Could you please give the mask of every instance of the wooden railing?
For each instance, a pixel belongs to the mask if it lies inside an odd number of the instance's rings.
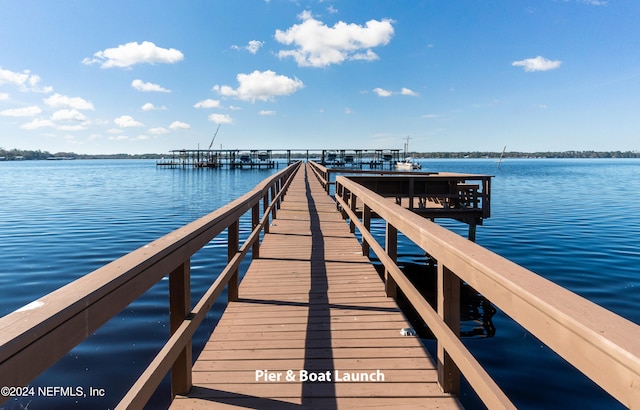
[[[444,391],[457,394],[461,372],[488,408],[512,408],[510,401],[460,341],[460,285],[463,280],[628,408],[635,408],[640,402],[640,326],[633,323],[454,233],[410,211],[399,206],[344,176],[337,176],[335,197],[343,212],[344,217],[349,219],[352,233],[356,228],[361,232],[363,254],[368,256],[371,249],[384,265],[387,294],[395,298],[398,288],[425,322],[437,339],[437,356],[439,381]],[[397,237],[399,231],[437,261],[437,311],[433,309],[420,293],[397,266]],[[384,247],[377,242],[369,230],[372,212],[387,221]],[[360,220],[356,213],[356,204],[363,207]]]
[[[238,298],[238,267],[251,248],[253,258],[259,257],[260,234],[263,229],[268,232],[270,216],[274,219],[283,196],[300,165],[299,161],[263,181],[248,193],[213,212],[90,273],[79,279],[0,319],[0,386],[25,386],[164,277],[169,275],[169,301],[171,336],[151,363],[116,408],[142,408],[167,373],[171,372],[172,395],[186,393],[191,387],[191,340],[195,331],[226,286],[229,300]],[[228,264],[194,307],[190,309],[190,257],[226,229],[228,236]],[[251,210],[253,230],[245,242],[239,246],[239,222],[241,217]],[[0,403],[8,398],[0,396]]]

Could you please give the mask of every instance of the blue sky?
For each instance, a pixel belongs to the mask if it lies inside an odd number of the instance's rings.
[[[401,148],[409,135],[411,151],[501,151],[505,145],[509,151],[639,150],[640,125],[640,3],[636,0],[514,0],[492,1],[466,0],[390,1],[268,0],[112,1],[0,0],[0,147],[84,153],[165,153],[172,149],[207,148],[216,129],[221,123],[214,149],[280,149]]]

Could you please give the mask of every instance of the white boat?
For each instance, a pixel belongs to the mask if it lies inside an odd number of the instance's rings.
[[[402,161],[398,161],[396,164],[396,169],[398,170],[407,171],[421,169],[421,165],[413,160],[413,158],[409,157]]]
[[[407,157],[408,151],[408,144],[410,137],[408,136],[404,145],[404,151],[405,157],[404,161],[398,161],[396,164],[396,170],[409,171],[414,170],[421,169],[421,165],[414,161],[412,157]]]

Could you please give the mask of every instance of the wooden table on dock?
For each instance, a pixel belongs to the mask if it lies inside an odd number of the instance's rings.
[[[437,383],[437,372],[433,361],[416,337],[401,335],[400,330],[411,327],[393,299],[386,297],[383,283],[336,208],[336,204],[324,191],[309,169],[300,168],[260,248],[260,258],[252,262],[239,288],[239,300],[230,303],[193,368],[193,387],[189,395],[175,397],[171,409],[230,408],[290,409],[313,408],[322,409],[391,408],[462,408],[456,398],[442,392]]]

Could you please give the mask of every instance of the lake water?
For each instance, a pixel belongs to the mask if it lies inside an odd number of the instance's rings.
[[[277,170],[192,170],[156,168],[154,161],[134,160],[0,162],[0,317],[201,216],[238,197]],[[494,160],[423,160],[423,170],[490,174],[495,176],[492,181],[492,216],[476,231],[478,243],[640,325],[640,246],[637,241],[640,233],[640,160],[503,160],[499,169]],[[79,386],[105,389],[105,398],[26,398],[4,402],[1,409],[112,408],[147,365],[168,335],[167,280],[159,283],[31,384],[35,386]],[[623,407],[499,311],[493,318],[497,333],[491,338],[469,338],[464,341],[519,408],[567,408],[599,409]],[[192,300],[196,301],[227,261],[224,235],[210,243],[192,259]],[[215,306],[195,339],[196,352],[209,335],[224,306],[221,302]],[[167,405],[165,382],[150,404],[149,408],[161,408]],[[407,256],[418,253],[410,243],[401,243],[399,251]],[[446,221],[444,225],[466,236],[466,226]],[[462,401],[469,409],[478,406],[471,394],[465,394]],[[242,236],[247,234],[248,221],[242,229]]]

